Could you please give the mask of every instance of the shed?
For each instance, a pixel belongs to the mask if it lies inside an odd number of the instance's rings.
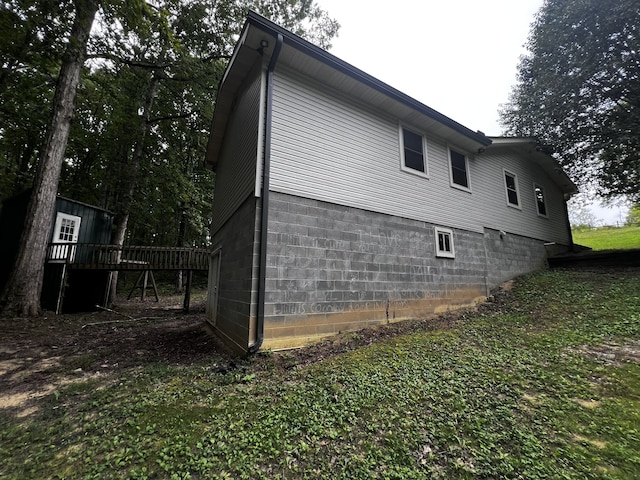
[[[93,310],[97,304],[103,304],[106,289],[110,275],[108,271],[75,270],[67,272],[64,303],[60,306],[59,297],[63,281],[66,261],[85,262],[91,253],[89,249],[76,250],[74,244],[110,244],[114,214],[105,209],[64,197],[59,195],[56,199],[49,242],[59,244],[50,248],[45,268],[41,301],[42,307],[49,310],[69,312]],[[31,192],[28,190],[4,201],[0,215],[0,247],[3,253],[0,260],[0,289],[4,287],[17,252]]]

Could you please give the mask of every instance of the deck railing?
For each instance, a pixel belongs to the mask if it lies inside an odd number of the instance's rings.
[[[202,248],[158,247],[148,246],[126,246],[80,243],[50,243],[47,252],[47,261],[53,263],[66,263],[70,268],[79,269],[114,270],[208,270],[209,250]]]

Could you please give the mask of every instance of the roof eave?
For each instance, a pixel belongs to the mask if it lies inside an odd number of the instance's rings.
[[[472,130],[366,73],[254,12],[250,11],[245,22],[240,38],[219,85],[205,160],[205,164],[215,170],[225,128],[227,117],[232,108],[235,92],[239,86],[230,76],[239,61],[247,52],[243,51],[244,42],[251,27],[255,28],[276,39],[278,34],[282,35],[285,44],[379,92],[395,101],[407,106],[421,114],[439,123],[476,144],[479,149],[489,146],[492,140],[481,132]],[[265,51],[264,55],[267,61],[272,51]],[[257,51],[252,50],[252,54],[259,55]]]
[[[528,155],[543,168],[561,190],[565,194],[572,195],[578,193],[579,189],[562,168],[559,162],[548,153],[548,148],[541,144],[536,137],[490,137],[492,141],[491,149],[504,148],[516,149]]]
[[[319,47],[305,40],[254,12],[250,11],[248,15],[247,22],[259,28],[275,37],[279,34],[283,35],[284,42],[315,59],[351,77],[401,103],[406,105],[461,134],[473,141],[477,142],[479,146],[485,147],[491,144],[491,139],[481,132],[472,130],[446,116],[372,76],[335,56]]]

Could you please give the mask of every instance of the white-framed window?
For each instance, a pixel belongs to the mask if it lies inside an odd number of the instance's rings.
[[[548,215],[546,201],[546,196],[544,187],[539,184],[534,183],[534,192],[537,212],[539,216],[547,217]]]
[[[54,243],[49,254],[49,260],[67,260],[74,262],[76,246],[60,245],[62,244],[74,244],[78,242],[78,238],[81,222],[81,217],[60,212],[58,212],[55,220],[52,242]]]
[[[448,146],[449,165],[451,186],[460,189],[471,192],[471,188],[469,172],[468,158],[466,154],[455,148]]]
[[[505,183],[506,197],[507,205],[513,207],[520,209],[519,194],[519,189],[517,175],[513,173],[503,169]]]
[[[399,133],[401,160],[401,170],[428,178],[427,145],[425,137],[421,134],[415,131],[400,125],[399,128]]]
[[[435,237],[436,257],[455,258],[454,240],[453,235],[453,231],[449,229],[439,227],[435,227]]]

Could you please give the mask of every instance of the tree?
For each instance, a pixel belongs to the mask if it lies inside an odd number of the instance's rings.
[[[637,225],[640,226],[640,203],[632,205],[625,220],[625,224],[629,226]]]
[[[66,38],[71,27],[69,11],[72,7],[68,0],[59,2],[43,2],[38,9],[33,8],[33,0],[13,0],[0,3],[0,30],[1,34],[0,49],[0,154],[0,200],[23,191],[33,178],[38,154],[50,117],[50,110],[42,108],[42,102],[51,103],[54,97],[56,81],[65,45],[61,39]]]
[[[635,0],[621,0],[614,2],[604,2],[600,0],[546,0],[534,21],[527,45],[529,53],[520,60],[517,85],[513,89],[509,101],[501,110],[501,120],[506,134],[538,137],[542,142],[551,145],[564,168],[582,185],[594,184],[600,197],[609,198],[624,195],[636,199],[640,198],[640,34],[640,4]]]
[[[568,209],[569,218],[572,228],[577,230],[595,228],[598,224],[598,220],[590,208],[592,204],[592,200],[584,193],[579,193],[571,198],[567,205]]]
[[[339,25],[311,0],[176,0],[59,0],[10,0],[0,4],[0,51],[2,58],[0,73],[0,170],[0,198],[28,184],[35,171],[34,192],[21,243],[22,247],[0,302],[2,313],[33,314],[38,313],[47,238],[57,191],[117,212],[118,218],[118,242],[141,241],[152,244],[206,244],[213,174],[202,171],[202,160],[217,86],[249,7],[327,48]],[[52,101],[54,114],[50,122],[41,114]],[[88,39],[95,17],[102,23]],[[79,108],[72,124],[77,91]],[[92,60],[83,71],[84,59]],[[39,134],[48,123],[47,135]]]
[[[47,131],[46,140],[39,159],[32,196],[28,206],[26,219],[20,241],[20,247],[7,284],[0,300],[0,306],[4,311],[22,315],[37,315],[40,311],[40,299],[46,250],[59,178],[73,114],[77,88],[86,52],[86,47],[98,6],[97,0],[77,0],[74,21],[63,58],[53,100],[52,116]]]

